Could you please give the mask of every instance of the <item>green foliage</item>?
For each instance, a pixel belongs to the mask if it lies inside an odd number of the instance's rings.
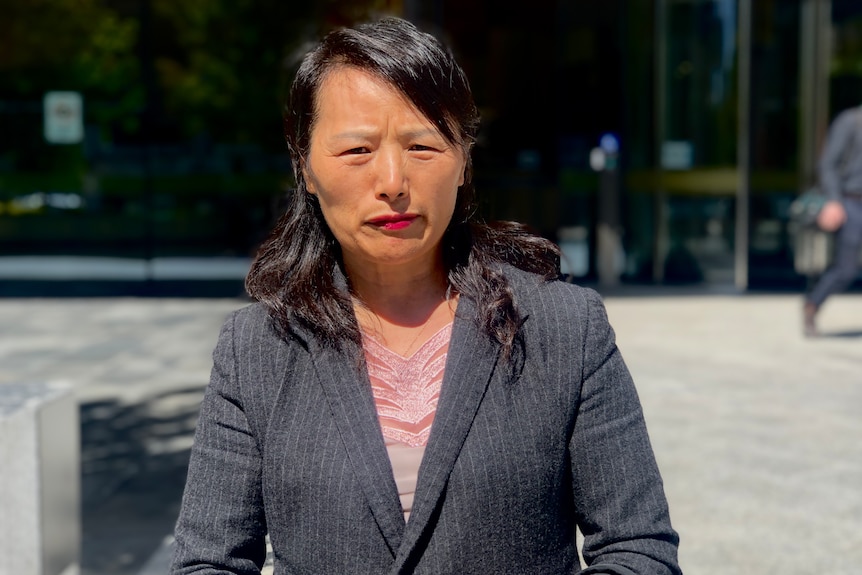
[[[106,139],[117,133],[135,134],[140,131],[143,112],[148,106],[162,124],[170,126],[175,139],[186,139],[204,134],[215,141],[235,143],[255,143],[271,150],[283,150],[280,122],[281,107],[297,49],[329,27],[350,23],[374,12],[400,10],[400,2],[369,0],[346,2],[319,0],[4,0],[0,29],[0,101],[28,102],[35,107],[47,90],[75,90],[84,93],[86,122],[97,125]]]
[[[115,94],[126,90],[137,81],[137,58],[135,51],[138,36],[137,21],[121,17],[98,0],[4,0],[4,17],[0,21],[0,37],[4,38],[0,55],[0,92],[5,97],[29,97],[51,89],[94,90],[102,94]]]
[[[138,126],[138,113],[144,105],[144,92],[140,82],[140,66],[136,52],[139,30],[138,22],[129,18],[121,18],[116,14],[106,11],[98,14],[90,23],[88,40],[72,60],[72,71],[80,84],[80,89],[94,101],[103,103],[93,106],[90,115],[90,121],[104,127],[118,122],[126,132],[134,132]]]
[[[286,56],[307,36],[306,31],[315,13],[313,4],[267,0],[195,0],[184,2],[169,0],[152,0],[155,33],[154,64],[166,114],[178,120],[183,136],[190,137],[205,132],[217,141],[252,142],[277,150],[284,148],[280,132],[281,103],[288,78],[284,64]]]
[[[165,112],[177,121],[183,136],[190,137],[206,132],[214,140],[257,144],[274,151],[284,147],[281,131],[281,110],[296,59],[295,54],[307,43],[332,26],[350,24],[375,12],[400,10],[400,4],[381,0],[355,0],[351,2],[324,0],[289,1],[275,0],[150,0],[153,18],[154,65]]]
[[[0,100],[39,104],[44,93],[51,90],[72,90],[84,93],[86,120],[106,128],[116,123],[127,131],[134,131],[137,127],[138,113],[143,104],[143,91],[140,85],[139,64],[136,48],[138,41],[138,23],[134,18],[120,15],[103,1],[95,0],[4,0],[4,16],[0,21],[0,36],[4,39],[0,53]]]

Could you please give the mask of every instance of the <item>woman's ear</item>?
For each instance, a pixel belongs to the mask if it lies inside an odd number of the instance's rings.
[[[310,176],[310,172],[306,164],[302,164],[301,170],[302,176],[305,182],[305,187],[307,192],[312,195],[317,195],[317,193],[314,178]]]

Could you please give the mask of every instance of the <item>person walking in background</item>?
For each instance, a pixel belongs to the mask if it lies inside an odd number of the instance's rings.
[[[270,535],[276,574],[558,574],[679,575],[678,543],[634,383],[619,352],[599,294],[559,280],[559,249],[515,223],[485,224],[474,219],[471,153],[480,121],[465,75],[443,44],[402,19],[386,18],[329,33],[303,60],[292,85],[284,126],[297,184],[286,211],[258,253],[247,279],[247,291],[257,301],[227,318],[215,349],[212,375],[201,408],[178,525],[172,574],[258,573],[265,559],[265,535]],[[581,571],[575,539],[578,527],[584,536],[583,555],[589,567]]]
[[[829,296],[847,289],[857,276],[862,240],[862,108],[857,107],[842,111],[830,126],[819,164],[819,176],[821,191],[828,199],[818,217],[817,223],[822,230],[836,233],[834,258],[832,263],[805,297],[803,310],[805,335],[809,337],[817,336],[816,315]]]

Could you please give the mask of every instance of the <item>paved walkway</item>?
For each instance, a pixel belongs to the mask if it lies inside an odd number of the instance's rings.
[[[862,296],[839,296],[825,304],[820,322],[826,337],[811,341],[801,337],[800,298],[754,295],[669,298],[612,298],[607,301],[610,320],[617,327],[618,343],[636,380],[671,505],[672,519],[681,536],[680,561],[686,573],[693,575],[775,573],[848,575],[862,573],[862,320]]]
[[[838,296],[828,302],[820,320],[825,336],[816,340],[802,339],[797,295],[672,295],[656,290],[650,295],[611,294],[605,299],[619,345],[637,382],[671,506],[673,522],[681,534],[681,564],[688,575],[758,573],[856,575],[862,560],[862,294]],[[168,539],[177,511],[198,403],[209,372],[211,350],[225,314],[246,302],[232,299],[132,299],[68,300],[0,299],[0,382],[64,379],[73,385],[82,408],[83,538],[82,575],[131,575],[164,572]]]
[[[83,533],[81,575],[136,575],[172,531],[183,486],[197,410],[210,371],[210,355],[225,315],[245,302],[237,300],[115,299],[0,299],[0,382],[62,380],[73,384],[81,406],[82,523]]]

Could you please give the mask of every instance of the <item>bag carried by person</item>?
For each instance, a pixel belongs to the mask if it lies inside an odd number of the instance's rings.
[[[789,221],[789,229],[793,243],[794,268],[797,273],[807,276],[816,276],[822,274],[831,262],[833,250],[833,234],[823,231],[817,223],[817,219],[827,200],[816,186],[807,190],[795,199],[791,204],[788,211]]]
[[[788,215],[791,223],[799,229],[813,228],[817,228],[817,219],[821,211],[827,200],[824,194],[815,186],[807,190],[795,199],[790,205]]]
[[[815,225],[810,225],[806,227],[800,227],[795,230],[792,237],[793,241],[793,261],[795,271],[801,275],[808,276],[817,276],[823,273],[831,262],[834,248],[834,235],[822,230]]]

